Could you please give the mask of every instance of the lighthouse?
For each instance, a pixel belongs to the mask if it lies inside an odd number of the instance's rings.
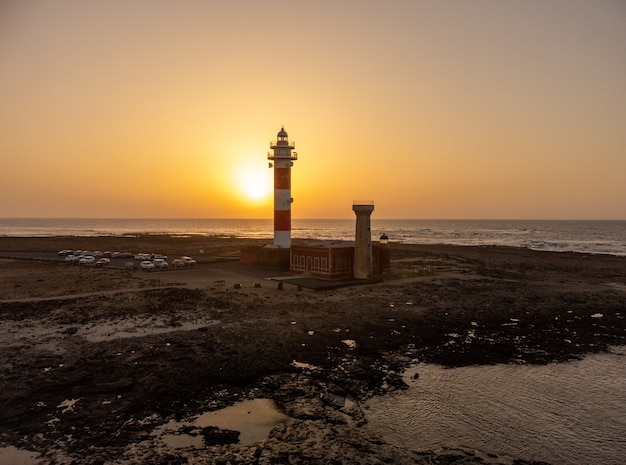
[[[282,126],[277,135],[277,140],[270,143],[270,147],[273,151],[268,153],[268,160],[274,161],[269,163],[269,167],[274,169],[274,239],[273,246],[277,248],[291,248],[291,204],[294,200],[291,196],[291,169],[294,160],[297,160],[297,153],[292,151],[295,147],[294,141],[289,141],[287,133]]]

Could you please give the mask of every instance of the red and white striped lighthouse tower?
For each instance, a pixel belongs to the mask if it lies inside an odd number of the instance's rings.
[[[283,127],[277,135],[277,140],[271,142],[270,147],[274,152],[268,152],[268,159],[274,161],[274,163],[269,163],[270,168],[274,166],[274,247],[281,248],[291,248],[291,204],[294,200],[291,196],[291,169],[294,160],[297,160],[297,153],[292,151],[295,147],[294,141],[288,141],[288,136]]]

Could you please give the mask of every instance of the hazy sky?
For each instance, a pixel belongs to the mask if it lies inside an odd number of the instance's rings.
[[[626,219],[626,1],[620,0],[326,1],[0,0],[0,217],[237,217],[268,218],[273,215],[272,174],[266,152],[283,124],[299,155],[292,172],[293,218],[352,218],[352,200],[374,200],[377,218],[513,218]]]

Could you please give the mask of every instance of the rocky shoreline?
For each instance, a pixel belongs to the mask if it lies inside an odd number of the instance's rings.
[[[262,277],[272,274],[218,259],[233,254],[250,240],[199,237],[175,238],[150,236],[133,238],[0,238],[0,323],[3,334],[1,387],[0,442],[40,454],[39,463],[96,464],[152,463],[156,464],[393,463],[403,464],[502,463],[498,457],[459,450],[427,451],[393,447],[362,428],[365,418],[361,403],[369,397],[405,388],[401,373],[416,360],[450,366],[499,363],[542,364],[570,360],[626,343],[626,258],[493,247],[412,246],[392,243],[394,274],[379,284],[316,292],[286,286],[282,291]],[[291,419],[276,426],[265,440],[243,447],[230,446],[234,435],[216,429],[193,432],[203,435],[205,447],[168,448],[153,431],[170,420],[180,421],[248,399],[270,398]],[[196,269],[150,274],[121,268],[100,269],[71,266],[54,259],[54,252],[80,243],[82,249],[117,250],[158,250],[169,254],[200,255]],[[226,281],[225,287],[214,287],[217,277]],[[538,463],[517,459],[516,464]]]

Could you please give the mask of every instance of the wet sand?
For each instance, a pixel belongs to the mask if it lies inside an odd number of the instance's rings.
[[[235,238],[140,236],[129,238],[0,238],[0,365],[0,442],[40,454],[42,463],[346,463],[451,463],[451,455],[472,464],[484,459],[467,451],[422,451],[417,443],[395,448],[363,431],[362,400],[405,387],[400,373],[416,359],[448,366],[500,363],[554,363],[580,357],[626,343],[626,257],[540,252],[517,248],[392,245],[393,272],[380,283],[318,292],[287,285],[279,291],[272,271],[240,265],[234,259],[241,247],[262,242]],[[173,448],[153,433],[169,422],[190,422],[202,414],[253,398],[272,400],[289,421],[279,423],[265,440],[243,447],[227,445],[228,434],[212,430],[195,431],[203,437],[202,447]],[[152,273],[124,267],[129,259],[115,259],[110,267],[78,266],[63,262],[56,252],[63,249],[158,253],[174,258],[186,254],[198,260],[197,267]],[[450,335],[470,332],[475,336],[450,343]]]

